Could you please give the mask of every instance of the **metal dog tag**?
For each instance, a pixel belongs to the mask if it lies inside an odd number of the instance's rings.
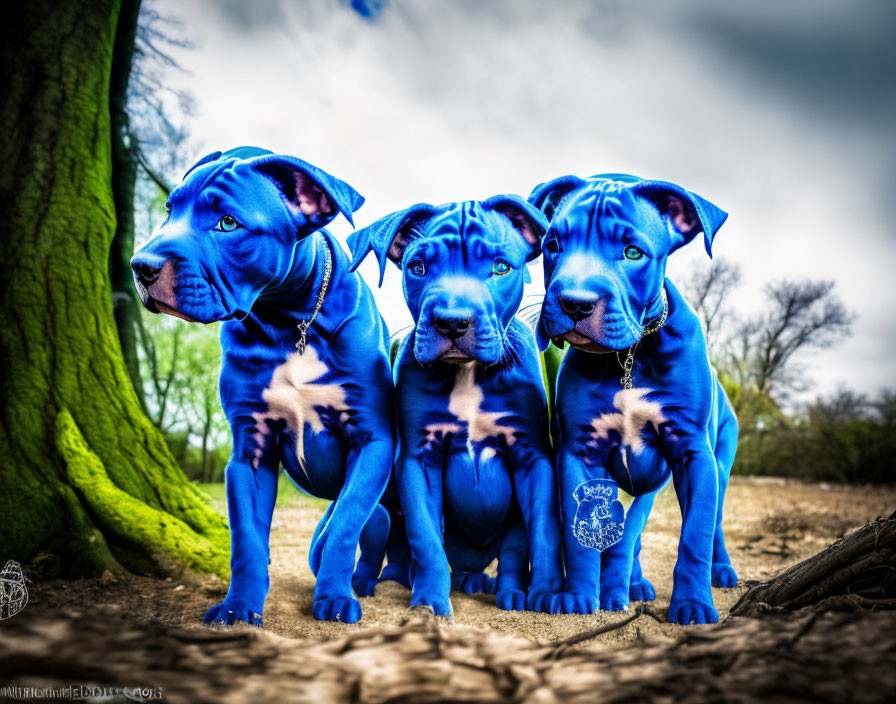
[[[578,504],[572,528],[576,539],[582,546],[601,552],[618,542],[622,536],[624,524],[624,508],[618,500],[618,489],[615,481],[603,479],[591,479],[577,486],[574,492],[574,497]]]

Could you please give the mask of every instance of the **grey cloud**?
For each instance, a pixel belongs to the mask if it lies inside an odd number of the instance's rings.
[[[842,2],[804,1],[800,2],[722,3],[690,9],[679,19],[689,31],[695,47],[727,62],[733,78],[742,76],[754,83],[777,90],[784,101],[803,103],[822,119],[885,123],[890,131],[896,106],[896,44],[893,40],[893,30],[896,25],[896,3],[876,0]]]
[[[245,0],[218,0],[205,4],[204,8],[216,14],[222,19],[234,30],[245,32],[258,32],[275,30],[283,27],[286,15],[281,0],[259,0],[251,3]]]

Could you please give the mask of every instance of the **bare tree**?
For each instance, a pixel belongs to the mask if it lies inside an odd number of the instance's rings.
[[[170,54],[173,49],[191,49],[193,44],[181,38],[184,28],[177,20],[161,15],[150,2],[144,1],[141,7],[134,48],[134,65],[128,86],[127,104],[130,144],[140,171],[139,176],[146,178],[167,197],[173,180],[184,168],[184,156],[181,148],[190,136],[184,119],[194,114],[194,99],[188,92],[172,88],[167,82],[169,69],[184,70]]]
[[[730,293],[739,286],[741,279],[741,268],[738,264],[719,258],[708,264],[695,267],[682,287],[686,298],[693,307],[703,323],[711,349],[718,346],[723,340],[719,330],[736,315],[730,306]]]
[[[759,392],[782,394],[802,386],[798,371],[794,366],[794,356],[801,350],[827,348],[850,333],[855,314],[848,311],[836,293],[833,281],[783,281],[769,283],[763,291],[767,300],[766,312],[742,325],[740,331],[742,366]]]

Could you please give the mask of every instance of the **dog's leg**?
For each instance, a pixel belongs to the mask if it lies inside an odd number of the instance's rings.
[[[352,447],[347,457],[345,482],[335,503],[332,515],[325,529],[326,537],[314,592],[312,614],[316,619],[354,623],[361,619],[361,607],[353,592],[351,580],[355,565],[355,555],[362,531],[378,503],[387,483],[391,466],[392,446],[390,442],[374,439],[363,445]]]
[[[586,614],[593,613],[598,607],[600,572],[600,554],[594,550],[581,544],[576,537],[574,522],[578,506],[575,496],[575,489],[591,477],[592,472],[587,473],[581,461],[567,451],[562,451],[558,459],[558,471],[560,482],[561,527],[566,575],[563,592],[553,595],[550,608],[551,613],[571,613]]]
[[[600,594],[600,606],[601,610],[616,611],[627,610],[629,606],[630,586],[634,579],[635,550],[640,550],[640,537],[654,503],[656,491],[634,498],[626,514],[622,538],[615,544],[603,551],[601,555]],[[638,568],[640,582],[640,564]]]
[[[525,604],[528,610],[550,612],[552,596],[563,588],[559,508],[556,486],[556,474],[550,461],[544,456],[533,458],[527,453],[523,453],[527,466],[517,466],[514,471],[514,484],[528,534],[529,555],[528,560],[531,564],[531,579]]]
[[[446,530],[444,540],[445,550],[451,569],[451,586],[452,590],[470,594],[483,593],[494,594],[496,590],[496,578],[486,575],[483,571],[490,561],[481,546],[474,546],[464,538]]]
[[[639,555],[641,550],[641,535],[639,535],[635,543],[633,554],[633,558],[631,576],[629,590],[629,597],[630,601],[653,601],[655,598],[655,590],[652,584],[647,578],[643,576],[642,569],[639,559]]]
[[[311,540],[308,558],[310,567],[312,574],[316,577],[319,570],[321,557],[326,540],[326,530],[336,502],[331,502],[327,507],[324,513],[319,521]]]
[[[653,601],[656,595],[655,590],[652,584],[643,574],[640,559],[642,529],[635,542],[632,558],[632,566],[629,590],[629,597],[630,601]],[[658,489],[652,493],[649,507],[646,509],[648,516],[651,511],[656,497],[668,484],[671,479],[671,474],[668,480]],[[647,519],[645,518],[645,528]]]
[[[404,515],[396,510],[392,512],[390,530],[386,548],[387,562],[378,581],[395,581],[410,589],[411,585],[411,557],[405,525]]]
[[[453,611],[450,600],[450,569],[443,543],[441,520],[442,512],[442,480],[440,468],[428,472],[420,458],[403,455],[398,462],[397,477],[400,501],[405,517],[408,540],[410,544],[414,567],[411,601],[411,607],[422,605],[431,607],[435,615],[453,619]]]
[[[231,458],[225,471],[225,478],[231,539],[231,580],[227,595],[222,603],[208,610],[204,618],[205,623],[222,623],[230,625],[240,620],[261,627],[264,601],[269,588],[268,564],[269,560],[269,536],[272,516],[277,493],[277,460],[271,454],[261,459],[258,468],[253,468],[248,459],[241,459],[236,453]],[[240,437],[235,431],[234,438]]]
[[[529,546],[525,527],[521,522],[517,522],[508,529],[501,542],[498,552],[498,569],[496,597],[496,604],[501,610],[516,611],[525,610],[527,593],[529,586]]]
[[[390,529],[390,518],[387,510],[382,504],[378,504],[362,530],[360,541],[361,555],[352,578],[352,586],[358,596],[372,596],[383,566]]]
[[[722,526],[724,498],[737,447],[738,433],[736,418],[725,400],[724,393],[720,386],[719,396],[720,414],[718,433],[715,450],[719,485],[719,491],[713,547],[712,570],[712,585],[716,587],[733,588],[737,586],[737,576],[727,552]]]
[[[677,460],[671,463],[674,484],[682,513],[682,526],[677,560],[673,575],[673,589],[669,612],[669,621],[686,625],[718,622],[718,614],[713,604],[711,589],[711,568],[718,496],[718,474],[716,460],[705,433],[695,437],[682,436],[677,442],[683,444]]]

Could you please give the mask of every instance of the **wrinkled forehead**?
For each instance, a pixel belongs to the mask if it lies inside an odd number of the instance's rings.
[[[241,205],[253,204],[270,207],[279,200],[277,189],[269,178],[257,172],[244,160],[231,159],[215,161],[198,167],[189,173],[183,182],[170,193],[169,202],[174,206],[185,203],[194,202],[211,206],[222,200],[227,199]]]
[[[516,241],[512,236],[514,229],[505,217],[496,212],[484,209],[478,201],[469,201],[442,206],[437,213],[418,226],[415,234],[420,241],[419,246],[425,247],[424,251],[431,253],[441,252],[441,256],[447,256],[454,252],[465,253],[476,257],[481,253],[494,253],[507,248]]]
[[[609,180],[589,183],[566,196],[551,223],[551,228],[557,232],[585,241],[612,242],[621,241],[628,232],[637,231],[648,233],[662,226],[662,220],[656,208],[649,202],[633,194],[626,182]]]

